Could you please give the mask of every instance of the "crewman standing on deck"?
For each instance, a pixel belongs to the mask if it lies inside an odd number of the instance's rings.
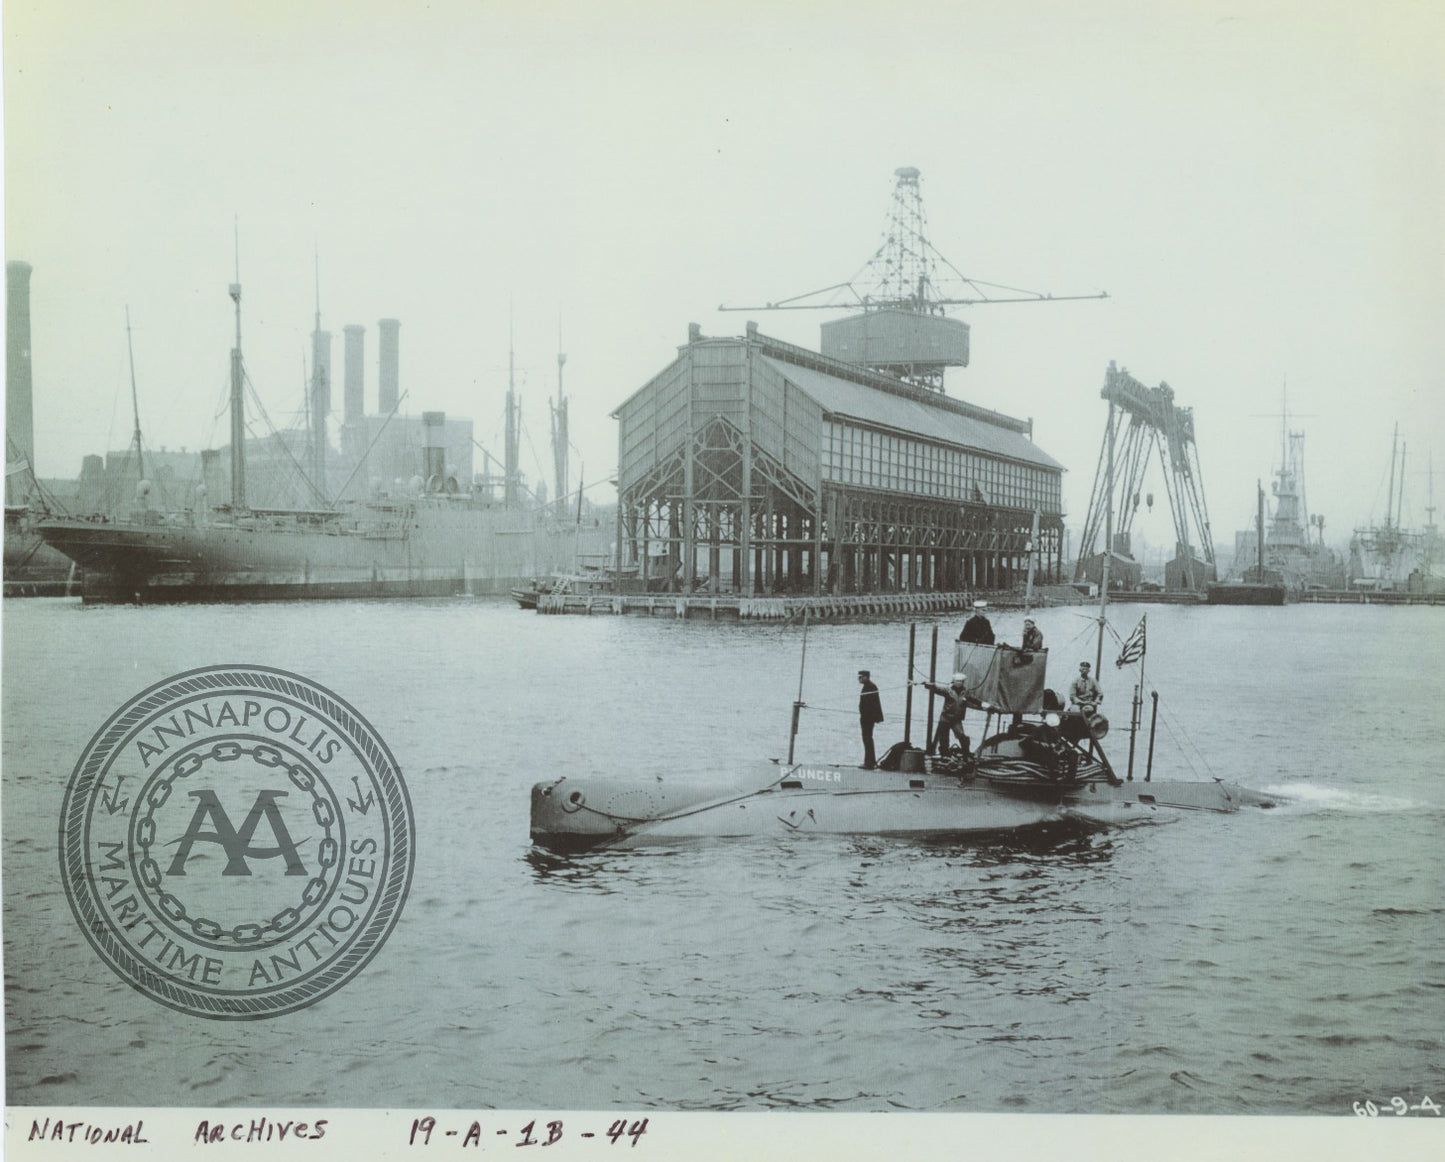
[[[861,688],[859,702],[860,727],[864,749],[863,769],[873,769],[877,766],[873,736],[874,726],[883,722],[884,718],[878,687],[871,682],[869,670],[858,670],[858,678]]]
[[[938,722],[934,741],[936,753],[940,756],[949,755],[952,737],[957,737],[963,757],[967,758],[971,751],[971,742],[963,727],[967,706],[966,675],[960,672],[954,674],[949,686],[924,681],[917,683],[933,694],[940,696],[944,703]]]
[[[965,623],[958,637],[958,641],[982,644],[994,644],[995,636],[991,623],[982,611],[984,607],[982,603],[975,603],[975,611]]]

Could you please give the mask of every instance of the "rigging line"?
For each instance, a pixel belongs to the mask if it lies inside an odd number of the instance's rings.
[[[539,481],[545,481],[546,471],[542,465],[534,444],[529,427],[523,420],[520,425],[525,436],[534,461],[534,465]],[[533,492],[532,488],[528,489],[529,493]]]
[[[1096,632],[1098,623],[1097,617],[1091,617],[1088,621],[1076,634],[1069,642],[1065,649],[1072,648],[1079,643],[1081,639]]]
[[[398,411],[402,403],[410,392],[404,390],[360,459],[337,494],[339,498],[343,497],[357,474],[366,463],[373,449]]]
[[[1182,723],[1166,710],[1162,716],[1171,735],[1183,753],[1186,747],[1193,750],[1208,775],[1213,778],[1218,778],[1203,751],[1185,729]],[[1187,751],[1184,754],[1191,770],[1195,770],[1194,763],[1188,759]]]
[[[306,486],[323,507],[332,508],[332,504],[318,485],[311,479],[292,452],[283,434],[277,430],[270,418],[248,373],[243,371],[243,381],[250,390],[252,399],[269,429],[271,435],[277,437],[275,442],[280,446]]]
[[[24,461],[25,467],[23,476],[27,477],[41,503],[41,508],[46,512],[68,515],[68,511],[49,490],[35,473],[34,465],[29,458],[24,456],[12,438],[7,433],[7,460]]]
[[[724,800],[706,803],[700,806],[668,815],[660,815],[649,817],[631,817],[619,815],[591,807],[584,803],[579,805],[579,809],[619,823],[625,822],[639,824],[644,823],[673,821],[750,798],[764,790],[777,786],[786,776],[786,771],[776,779],[762,787]]]
[[[1191,774],[1198,777],[1199,773],[1190,755],[1172,726],[1170,721],[1166,717],[1162,720],[1165,731],[1173,744],[1177,753]]]

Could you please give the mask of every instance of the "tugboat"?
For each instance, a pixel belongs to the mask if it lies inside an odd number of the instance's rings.
[[[535,577],[524,585],[511,588],[510,595],[523,610],[537,611],[544,597],[555,594],[558,598],[569,596],[609,596],[615,593],[634,593],[644,591],[635,568],[617,569],[607,565],[580,565],[574,572]]]
[[[878,770],[836,762],[794,762],[793,753],[801,702],[801,674],[787,761],[773,760],[734,775],[698,774],[627,780],[558,778],[532,786],[530,832],[535,845],[558,852],[668,845],[699,838],[800,834],[858,834],[912,837],[972,837],[1059,825],[1114,826],[1170,819],[1182,811],[1234,812],[1245,806],[1273,807],[1272,798],[1225,781],[1154,780],[1152,727],[1143,779],[1133,779],[1140,698],[1131,717],[1129,763],[1122,778],[1101,747],[1109,725],[1099,714],[1065,709],[1045,683],[1048,651],[1027,652],[1007,644],[954,643],[954,685],[962,689],[968,712],[984,715],[983,742],[967,756],[932,754],[911,744],[912,684],[905,716],[905,740],[886,752]],[[914,672],[911,628],[909,672]]]

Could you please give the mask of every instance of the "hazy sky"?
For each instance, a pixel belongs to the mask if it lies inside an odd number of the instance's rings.
[[[522,462],[531,479],[548,477],[546,394],[555,390],[559,322],[576,445],[590,481],[616,468],[615,407],[668,363],[695,321],[709,334],[740,334],[748,317],[715,308],[784,298],[852,277],[880,244],[898,166],[918,166],[933,244],[968,276],[1061,295],[1108,290],[1109,301],[968,308],[974,363],[949,375],[949,394],[1034,420],[1037,443],[1069,468],[1064,495],[1073,525],[1084,517],[1105,419],[1098,391],[1111,358],[1194,407],[1207,504],[1219,540],[1252,522],[1254,482],[1276,466],[1282,386],[1307,435],[1308,499],[1335,538],[1384,513],[1392,425],[1408,440],[1406,520],[1425,521],[1427,456],[1445,461],[1445,106],[1441,7],[1398,0],[1267,2],[759,3],[351,3],[5,2],[6,256],[32,262],[36,446],[41,475],[74,476],[84,453],[125,446],[130,427],[124,312],[130,306],[143,422],[151,444],[193,448],[223,444],[236,221],[249,373],[279,425],[300,409],[319,250],[322,310],[339,374],[343,325],[366,325],[368,410],[375,408],[377,318],[401,318],[401,372],[408,405],[473,417],[479,440],[500,454],[510,303],[526,424]],[[763,331],[813,348],[825,314],[757,313]]]

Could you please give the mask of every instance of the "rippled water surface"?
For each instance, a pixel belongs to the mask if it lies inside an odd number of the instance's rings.
[[[726,769],[785,753],[803,635],[800,628],[536,616],[490,600],[84,609],[67,600],[4,603],[3,832],[8,1099],[14,1104],[392,1106],[1347,1114],[1354,1099],[1431,1095],[1445,1105],[1445,674],[1445,610],[1302,606],[1279,609],[1150,607],[1149,677],[1163,691],[1156,774],[1228,777],[1287,797],[1281,808],[1107,832],[974,844],[794,836],[562,859],[531,850],[526,829],[529,785],[562,774]],[[325,1001],[291,1016],[234,1025],[186,1017],[154,1004],[112,975],[79,932],[59,885],[56,832],[64,786],[88,737],[126,698],[178,671],[221,662],[254,662],[305,673],[354,704],[384,736],[402,765],[417,816],[418,860],[409,902],[389,943],[359,977]],[[857,761],[855,669],[868,667],[884,692],[884,743],[901,736],[906,624],[810,628],[798,757]],[[1058,609],[1038,617],[1054,657],[1054,686],[1094,651],[1087,610]],[[1126,752],[1127,685],[1105,661],[1114,754]],[[1112,611],[1126,633],[1143,607]]]

